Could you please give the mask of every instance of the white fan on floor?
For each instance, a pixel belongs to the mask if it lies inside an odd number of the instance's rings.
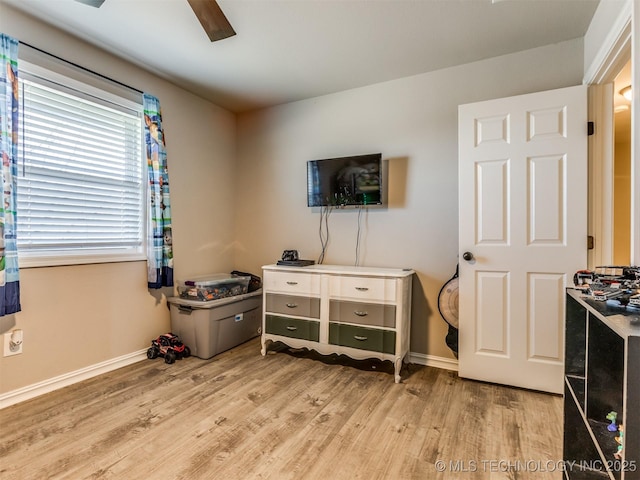
[[[458,268],[456,268],[456,272],[453,277],[444,284],[440,291],[438,298],[438,308],[441,315],[449,326],[448,333],[446,337],[446,342],[457,358],[458,350],[459,306],[459,289]]]

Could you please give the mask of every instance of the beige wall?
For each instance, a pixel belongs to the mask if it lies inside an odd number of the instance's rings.
[[[584,74],[588,77],[595,74],[602,66],[609,48],[617,41],[618,30],[628,19],[632,10],[631,5],[634,0],[607,0],[600,1],[584,38]]]
[[[361,264],[368,266],[412,267],[418,272],[414,288],[411,352],[452,358],[444,342],[446,327],[436,308],[439,289],[455,272],[458,252],[457,111],[459,104],[580,84],[583,72],[582,40],[576,40],[456,67],[243,114],[238,119],[238,183],[243,195],[236,213],[237,267],[256,272],[261,265],[276,262],[284,249],[297,248],[303,258],[317,259],[320,251],[318,210],[306,207],[306,160],[381,151],[389,166],[389,206],[385,209],[370,209],[362,218]],[[346,209],[333,212],[330,217],[330,241],[324,263],[349,264],[354,263],[358,212]]]
[[[234,268],[233,245],[235,159],[236,120],[234,115],[155,76],[36,21],[2,4],[0,15],[0,31],[59,56],[156,96],[160,99],[167,141],[174,233],[175,274],[178,279],[197,274],[229,271]],[[21,290],[23,311],[16,315],[16,326],[24,330],[24,354],[0,358],[0,394],[8,392],[137,351],[146,347],[152,338],[169,330],[169,314],[163,292],[150,293],[146,288],[146,262],[21,269]]]
[[[453,274],[457,260],[457,110],[458,104],[578,84],[582,76],[582,42],[578,40],[240,115],[237,121],[234,115],[163,80],[2,5],[0,31],[157,96],[162,103],[171,181],[176,277],[237,269],[260,273],[260,265],[276,261],[284,248],[297,248],[305,259],[319,257],[318,211],[306,207],[306,159],[380,151],[388,161],[390,181],[388,208],[369,210],[362,219],[361,265],[411,267],[417,270],[413,302],[412,351],[444,357],[451,355],[444,343],[445,325],[437,311],[437,294],[442,284]],[[17,326],[25,331],[24,354],[0,359],[0,394],[134,352],[147,346],[152,337],[169,329],[169,315],[163,295],[151,295],[145,287],[145,262],[30,269],[21,270],[23,311],[16,315]],[[325,262],[350,264],[354,262],[357,216],[356,210],[334,211],[330,218],[331,238]]]

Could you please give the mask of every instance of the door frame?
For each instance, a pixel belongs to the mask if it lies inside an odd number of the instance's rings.
[[[592,269],[596,266],[611,264],[613,257],[613,120],[613,82],[616,76],[629,59],[632,59],[632,88],[634,92],[639,92],[640,59],[634,59],[634,54],[640,52],[640,27],[633,25],[632,18],[640,19],[640,5],[636,2],[626,2],[612,29],[599,50],[593,62],[586,70],[583,79],[583,84],[590,85],[588,100],[589,104],[589,120],[595,123],[595,134],[589,138],[588,235],[595,237],[594,249],[588,251],[588,268]],[[640,102],[635,101],[637,93],[631,103],[632,143],[631,156],[631,264],[637,264],[640,260],[640,215],[640,132],[634,127],[640,114]]]

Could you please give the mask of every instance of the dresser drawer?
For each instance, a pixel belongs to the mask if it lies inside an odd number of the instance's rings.
[[[329,323],[329,343],[353,348],[391,354],[395,354],[395,341],[396,335],[394,331],[375,329],[336,323]]]
[[[352,323],[357,324],[393,328],[395,328],[396,305],[365,303],[334,300],[330,300],[329,318],[330,322]]]
[[[331,277],[330,282],[330,298],[341,298],[361,300],[371,300],[379,302],[383,302],[392,303],[396,301],[396,278],[374,278],[350,276],[342,276],[336,275]]]
[[[264,275],[264,280],[263,289],[267,291],[286,293],[320,296],[320,276],[307,273],[300,273],[284,271],[278,272],[266,271]]]
[[[313,297],[304,297],[289,295],[266,293],[266,312],[279,313],[287,315],[292,315],[304,317],[320,318],[320,299]]]
[[[307,320],[290,318],[282,316],[271,315],[267,314],[265,320],[265,327],[266,333],[319,342],[319,322]]]

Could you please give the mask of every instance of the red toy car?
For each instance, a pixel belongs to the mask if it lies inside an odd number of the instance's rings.
[[[160,356],[164,357],[165,363],[170,364],[174,363],[176,359],[186,358],[190,356],[191,353],[189,347],[185,346],[179,339],[178,336],[172,333],[166,333],[151,341],[151,346],[147,351],[147,357],[150,359],[154,359]]]

